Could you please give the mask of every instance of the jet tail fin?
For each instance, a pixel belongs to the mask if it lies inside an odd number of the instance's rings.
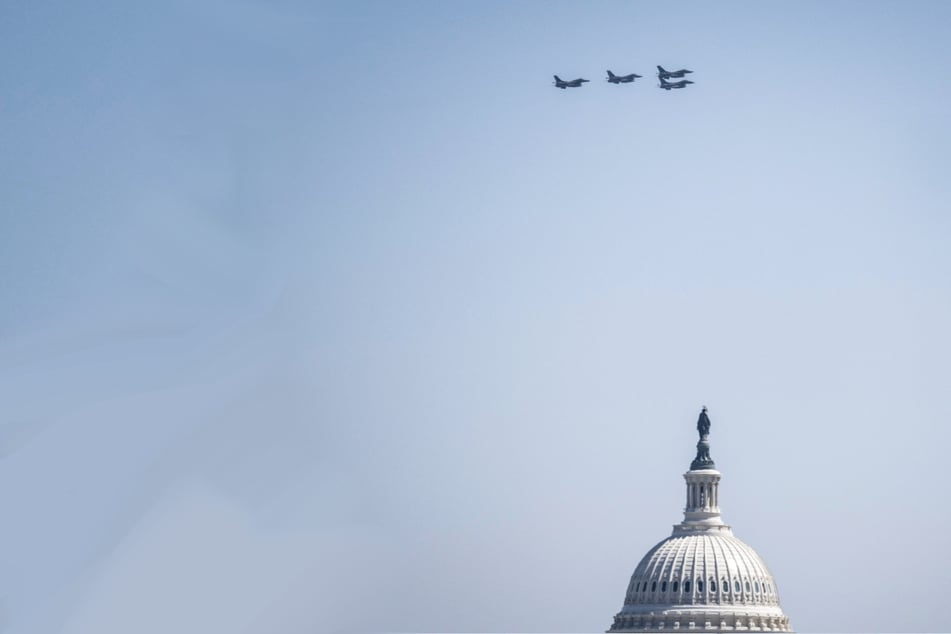
[[[614,78],[615,76],[612,71],[608,70],[607,69],[607,73],[609,77],[610,78]]]
[[[658,65],[657,66],[658,71],[662,73],[666,73],[667,71],[664,70],[662,66]]]
[[[562,82],[562,81],[557,75],[553,75],[554,78],[556,82]]]

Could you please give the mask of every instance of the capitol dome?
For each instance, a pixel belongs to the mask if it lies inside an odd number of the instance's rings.
[[[720,516],[718,493],[720,474],[709,454],[709,436],[710,422],[704,407],[697,424],[700,440],[697,445],[697,455],[684,477],[687,485],[684,521],[674,526],[673,534],[653,547],[641,560],[635,569],[628,586],[623,608],[615,617],[609,632],[669,632],[700,629],[709,632],[762,631],[792,632],[789,620],[781,609],[774,579],[757,552],[733,535],[731,527],[724,524]]]

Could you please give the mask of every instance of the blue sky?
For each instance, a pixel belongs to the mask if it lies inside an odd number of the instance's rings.
[[[951,7],[944,3],[324,3],[219,1],[147,3],[1,2],[0,7],[0,496],[0,597],[9,632],[601,631],[608,626],[639,558],[678,522],[699,407],[710,407],[724,518],[769,564],[791,622],[800,631],[930,631],[947,629],[938,607],[951,589],[949,546],[938,536],[951,521],[943,499],[950,316]],[[694,86],[669,93],[655,88],[654,65],[693,68]],[[602,82],[607,69],[646,76],[630,86]],[[552,88],[554,74],[592,80],[578,91]]]

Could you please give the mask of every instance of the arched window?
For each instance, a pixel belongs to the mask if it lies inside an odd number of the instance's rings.
[[[758,593],[760,592],[760,589],[758,581],[757,580],[754,584],[755,592]]]
[[[689,594],[690,590],[691,583],[689,580],[685,580],[687,581],[684,581],[684,592]]]
[[[648,588],[648,585],[646,581],[642,583],[641,591],[642,593],[646,593]]]
[[[745,589],[748,594],[751,591],[750,584],[748,580],[745,580],[744,585],[745,583]]]
[[[725,593],[729,593],[729,585],[728,581],[725,577],[721,579],[721,591]]]
[[[704,592],[703,587],[703,580],[698,578],[696,581],[697,585],[697,591],[700,593]]]
[[[640,588],[640,582],[638,582],[635,587],[634,592],[638,592]]]
[[[717,586],[716,581],[712,576],[709,580],[709,584],[710,592],[713,593],[717,592]]]
[[[734,580],[734,591],[738,594],[741,590],[740,582],[738,580]]]
[[[651,592],[655,592],[656,590],[657,583],[655,580],[651,585]]]
[[[662,592],[666,592],[667,590],[667,581],[663,581],[661,586],[661,590]]]
[[[680,581],[674,580],[673,583],[672,591],[675,593],[677,593],[678,592],[679,582]]]

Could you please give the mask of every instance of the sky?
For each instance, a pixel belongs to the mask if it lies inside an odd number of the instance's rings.
[[[951,508],[942,501],[951,434],[946,412],[951,346],[951,4],[940,2],[478,2],[315,2],[231,0],[59,2],[0,0],[0,625],[10,634],[405,632],[597,632],[610,626],[638,560],[682,518],[683,476],[693,456],[698,411],[709,406],[724,520],[767,562],[792,625],[801,632],[946,632]],[[686,90],[657,90],[655,65],[694,70]],[[620,87],[603,82],[606,69],[645,76]],[[592,80],[579,89],[554,89],[551,75]]]

